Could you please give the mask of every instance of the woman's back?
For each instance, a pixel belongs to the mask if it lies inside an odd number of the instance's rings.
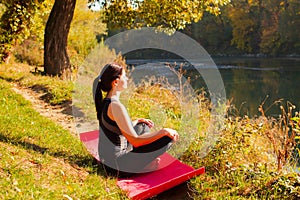
[[[132,146],[122,134],[121,131],[116,122],[109,118],[108,114],[108,108],[112,101],[110,98],[107,98],[103,99],[103,107],[100,121],[99,140],[99,153],[100,159],[104,159],[104,162],[114,163],[114,159],[127,153],[132,150]]]

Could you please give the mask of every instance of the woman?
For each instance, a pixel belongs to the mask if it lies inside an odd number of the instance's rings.
[[[99,156],[104,167],[109,173],[117,173],[117,175],[130,175],[134,173],[144,172],[153,170],[157,167],[159,160],[157,157],[164,153],[170,146],[174,142],[178,139],[178,132],[172,129],[164,128],[155,132],[150,132],[150,128],[154,125],[152,121],[148,119],[139,119],[132,122],[124,106],[119,99],[120,93],[127,88],[127,79],[124,67],[116,63],[112,63],[106,65],[103,69],[101,74],[97,80],[98,81],[95,93],[95,104],[100,127],[99,134],[99,144],[98,148],[99,152]],[[103,99],[102,92],[106,92],[106,97]]]

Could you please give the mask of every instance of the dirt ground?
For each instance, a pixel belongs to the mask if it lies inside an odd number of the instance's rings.
[[[77,137],[78,135],[75,128],[75,123],[72,114],[72,108],[70,104],[71,103],[65,103],[67,104],[53,106],[47,103],[40,98],[45,94],[38,92],[34,91],[28,88],[20,86],[16,84],[14,84],[12,88],[15,92],[21,95],[27,100],[31,102],[34,109],[42,115],[52,120],[63,127],[65,129],[70,131],[73,135]]]

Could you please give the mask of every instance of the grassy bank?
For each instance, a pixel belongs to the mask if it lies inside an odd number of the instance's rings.
[[[22,64],[18,63],[19,64],[6,64],[0,65],[0,78],[6,81],[18,84],[25,87],[30,88],[35,91],[40,93],[44,93],[44,96],[41,97],[44,101],[53,105],[63,104],[72,100],[72,93],[73,85],[72,81],[63,81],[57,77],[53,77],[43,76],[40,69],[26,64]]]
[[[43,88],[42,92],[49,96],[45,100],[53,104],[60,104],[71,100],[73,82],[65,82],[58,79],[43,76],[27,65],[2,65],[0,73],[0,166],[0,199],[7,199],[96,199],[126,199],[125,195],[116,187],[114,178],[109,177],[99,168],[77,138],[50,120],[41,116],[33,109],[30,103],[11,90],[11,84],[15,83],[30,88]],[[293,128],[287,132],[284,119],[272,119],[265,116],[250,119],[246,116],[227,116],[216,143],[208,152],[206,156],[201,155],[201,149],[205,135],[205,130],[209,122],[209,103],[203,96],[199,96],[200,101],[199,110],[201,112],[197,131],[199,136],[191,143],[188,150],[179,158],[184,162],[196,167],[206,166],[206,173],[193,179],[188,183],[190,196],[195,199],[296,199],[300,197],[300,179],[298,174],[291,170],[295,167],[293,157],[289,156],[284,164],[282,169],[278,170],[278,152],[284,152],[286,144],[287,153],[296,151],[293,145],[286,140],[290,135],[285,133],[299,133],[299,113],[288,117],[289,126]],[[177,128],[180,111],[175,102],[161,101],[165,106],[167,113],[166,123]],[[152,98],[167,98],[160,88],[151,86],[146,89],[137,90],[133,98],[146,99],[150,94]],[[129,103],[131,114],[147,117],[149,106],[140,101],[133,101]],[[171,94],[166,94],[169,99]],[[143,110],[137,110],[143,106]],[[160,116],[156,116],[158,121]]]
[[[32,109],[32,105],[21,96],[14,93],[11,89],[11,84],[5,80],[16,81],[6,77],[10,74],[4,75],[2,70],[0,82],[0,177],[0,199],[104,199],[120,199],[124,197],[120,190],[114,185],[116,180],[105,176],[83,146],[79,140],[61,127],[38,113]],[[24,77],[22,80],[26,80],[27,73],[18,72],[17,75]],[[18,78],[18,82],[22,81]],[[48,85],[44,82],[45,86]]]

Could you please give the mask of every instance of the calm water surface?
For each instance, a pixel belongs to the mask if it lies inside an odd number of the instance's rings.
[[[300,58],[246,58],[222,57],[220,58],[213,58],[218,68],[224,83],[227,99],[231,100],[235,108],[232,114],[253,116],[259,114],[258,109],[259,105],[264,101],[265,101],[264,107],[267,115],[272,116],[280,114],[279,105],[273,104],[281,98],[284,105],[288,101],[296,106],[296,110],[300,111]],[[191,83],[193,87],[197,89],[206,87],[205,83],[197,70],[188,67],[186,76],[191,77]],[[152,74],[151,68],[165,66],[163,61],[156,62],[152,60],[150,64],[145,60],[139,63],[134,61],[128,61],[138,68],[139,66],[143,67],[143,75],[148,73],[144,70],[149,70],[149,74]],[[163,67],[159,69],[162,74],[166,74],[168,73]]]
[[[226,93],[228,99],[233,99],[233,103],[236,107],[239,114],[244,115],[242,114],[253,115],[258,114],[258,106],[266,99],[264,108],[272,107],[267,112],[268,115],[276,115],[280,113],[279,106],[273,103],[281,98],[284,105],[288,101],[296,106],[296,110],[300,111],[300,59],[274,58],[273,59],[267,58],[253,59],[255,58],[216,58],[214,60],[218,67],[222,76],[224,82]]]

